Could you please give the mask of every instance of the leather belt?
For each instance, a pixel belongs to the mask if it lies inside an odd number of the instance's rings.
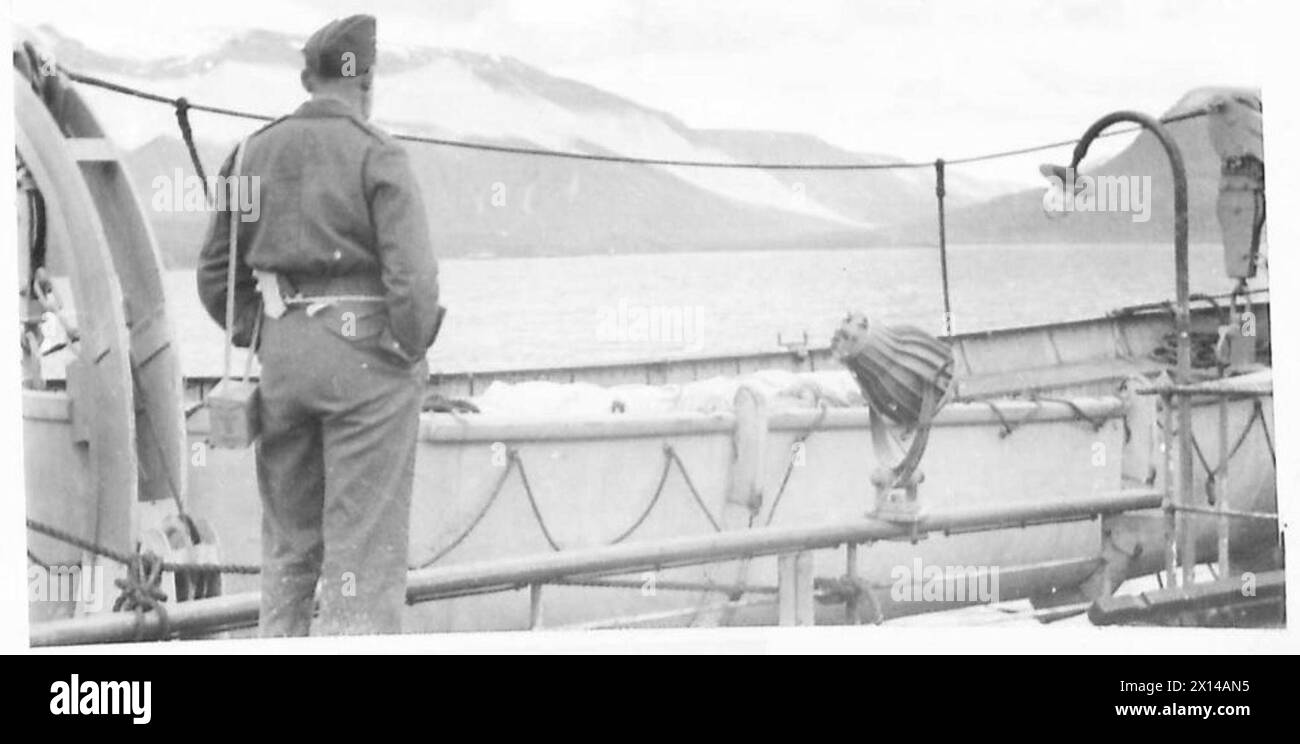
[[[322,276],[287,274],[280,274],[280,287],[287,297],[298,297],[311,298],[329,296],[352,295],[383,297],[387,291],[378,274],[363,273],[337,276]]]
[[[308,315],[313,316],[323,309],[343,302],[382,303],[386,301],[382,282],[377,275],[363,274],[336,276],[290,276],[267,271],[254,271],[258,290],[262,296],[264,312],[271,318],[279,318],[292,307],[305,307]]]

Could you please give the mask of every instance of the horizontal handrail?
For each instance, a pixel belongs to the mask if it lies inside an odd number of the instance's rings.
[[[553,583],[565,577],[611,575],[824,549],[878,540],[907,539],[934,532],[1006,529],[1052,521],[1069,521],[1129,511],[1157,508],[1162,504],[1163,491],[1143,489],[1047,502],[1036,501],[943,510],[921,515],[915,523],[904,524],[872,518],[828,525],[763,528],[577,550],[415,570],[407,575],[407,602],[414,603],[513,590],[534,584]],[[38,624],[31,628],[31,644],[37,646],[107,643],[160,637],[163,633],[189,635],[256,624],[261,594],[251,592],[168,605],[166,627],[157,613],[134,614],[110,613]]]

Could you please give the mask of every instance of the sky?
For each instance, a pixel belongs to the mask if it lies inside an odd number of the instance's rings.
[[[1264,3],[1215,0],[1159,0],[1108,3],[1028,0],[903,2],[895,0],[440,0],[226,0],[210,3],[145,0],[90,1],[14,0],[13,17],[20,25],[47,23],[97,49],[140,58],[189,53],[241,28],[256,27],[306,34],[329,19],[359,11],[378,15],[381,45],[433,45],[513,56],[555,74],[576,78],[678,116],[692,127],[779,129],[811,133],[850,149],[916,159],[951,158],[1078,136],[1099,115],[1123,107],[1161,114],[1192,88],[1205,85],[1261,86],[1263,62],[1258,36]]]

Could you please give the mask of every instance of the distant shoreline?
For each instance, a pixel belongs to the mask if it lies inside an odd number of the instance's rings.
[[[539,259],[618,258],[642,256],[711,255],[767,254],[777,252],[833,252],[890,250],[907,251],[938,251],[938,244],[879,243],[852,245],[822,245],[798,248],[780,245],[728,248],[712,248],[608,252],[593,251],[573,252],[531,252],[515,254],[486,254],[482,252],[438,255],[439,261],[488,262],[502,260]],[[1164,243],[1147,240],[1117,241],[1080,240],[1060,241],[948,242],[948,250],[1015,248],[1023,247],[1044,250],[1057,250],[1069,246],[1101,245],[1155,248],[1165,247]],[[196,261],[172,262],[164,249],[165,269],[176,271],[189,270],[197,267]],[[1219,246],[1214,241],[1192,241],[1193,246]]]

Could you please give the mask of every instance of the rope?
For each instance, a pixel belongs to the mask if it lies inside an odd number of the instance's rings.
[[[29,561],[39,567],[48,571],[52,567],[48,563],[42,560],[29,549],[27,551],[27,557]]]
[[[507,455],[507,464],[484,503],[465,529],[460,532],[451,542],[426,561],[410,567],[415,570],[426,568],[435,564],[461,544],[476,529],[499,498],[512,471],[517,471],[530,509],[542,535],[552,551],[561,552],[565,549],[554,536],[545,518],[527,475],[525,464],[516,448],[509,448]],[[664,444],[664,463],[655,488],[647,504],[629,526],[605,544],[609,546],[620,544],[636,533],[648,518],[662,498],[671,468],[675,462],[696,504],[707,519],[715,532],[722,532],[721,527],[708,509],[680,459],[670,444]]]
[[[1233,446],[1231,447],[1224,466],[1212,468],[1202,450],[1194,432],[1191,437],[1194,452],[1206,472],[1205,490],[1208,503],[1213,506],[1216,501],[1215,487],[1217,480],[1227,463],[1233,459],[1244,444],[1256,421],[1263,423],[1262,403],[1256,398],[1251,416],[1242,430]],[[1271,439],[1266,426],[1262,426],[1269,444],[1270,453],[1274,454]],[[1273,463],[1276,467],[1275,453]]]
[[[1000,438],[1005,438],[1009,436],[1014,432],[1014,428],[1002,412],[997,406],[993,400],[989,399],[983,399],[979,401],[987,405],[997,418],[1003,430],[999,434]]]
[[[1256,399],[1255,405],[1260,412],[1259,422],[1267,444],[1274,467],[1276,470],[1276,455],[1273,440],[1265,419],[1262,414],[1262,403]]]
[[[237,270],[240,259],[238,243],[238,229],[241,217],[237,204],[230,204],[229,223],[227,240],[226,267],[224,346],[222,383],[228,382],[232,376],[236,305]],[[235,148],[231,173],[233,179],[241,176],[243,157],[246,149],[247,139],[243,139]],[[249,343],[248,352],[250,359],[255,353],[258,339],[254,338]],[[259,328],[262,312],[258,311]],[[218,223],[213,221],[213,233]],[[236,193],[232,191],[231,197]]]
[[[715,532],[723,532],[722,528],[709,510],[695,486],[683,463],[671,445],[664,444],[664,452],[677,466],[690,491],[695,503],[706,518]]]
[[[70,533],[29,518],[26,520],[27,528],[96,555],[108,558],[120,564],[127,565],[131,563],[133,556],[124,552],[117,551],[78,537]]]
[[[510,456],[517,462],[521,481],[530,507],[543,536],[552,550],[558,552],[563,550],[549,531],[533,493],[523,463],[513,449]]]
[[[487,514],[502,492],[505,483],[510,473],[516,467],[517,461],[512,448],[508,456],[507,462],[488,497],[478,512],[465,529],[450,543],[425,562],[410,567],[417,570],[431,566],[439,561],[462,543],[477,527]]]
[[[176,119],[195,171],[200,180],[206,200],[210,200],[211,196],[206,177],[193,136],[188,114],[191,105],[184,96],[175,100],[174,104]]]
[[[939,237],[945,319],[945,334],[951,336],[953,330],[946,246],[945,185],[945,165],[973,163],[1049,150],[1077,144],[1079,139],[1063,140],[1030,147],[946,160],[940,158],[930,162],[862,163],[813,163],[716,161],[639,157],[585,153],[528,147],[497,145],[398,133],[394,138],[403,141],[486,152],[609,163],[739,170],[794,171],[866,171],[935,168],[939,227]],[[153,102],[173,105],[181,133],[207,196],[208,186],[194,140],[189,120],[191,110],[265,122],[274,121],[274,117],[240,110],[191,103],[186,97],[172,98],[60,68],[65,75],[73,81]],[[1163,124],[1171,124],[1208,115],[1212,109],[1207,107],[1160,119]],[[1098,137],[1116,136],[1142,131],[1140,125],[1101,132]],[[1005,435],[1011,434],[1004,422]]]
[[[168,617],[164,604],[169,597],[160,588],[163,571],[163,563],[154,553],[136,554],[127,565],[127,575],[125,579],[115,579],[114,583],[122,592],[111,607],[114,612],[136,612],[135,641],[143,640],[143,625],[145,612],[153,611],[158,615],[160,622],[158,637],[165,638],[169,633]]]
[[[1043,403],[1057,403],[1067,406],[1078,420],[1086,421],[1095,431],[1099,431],[1105,426],[1105,419],[1095,418],[1089,415],[1074,401],[1064,398],[1033,395],[1027,399],[1035,404],[1035,408],[1018,421],[1011,422],[992,399],[981,399],[970,401],[982,403],[990,408],[998,420],[1001,427],[999,438],[1006,438],[1038,415]]]
[[[1066,398],[1049,397],[1041,396],[1035,396],[1031,399],[1036,403],[1043,402],[1050,402],[1064,405],[1071,409],[1077,419],[1087,421],[1095,431],[1099,431],[1105,426],[1105,419],[1091,417],[1079,406],[1077,402]]]
[[[765,526],[771,526],[778,508],[785,493],[795,467],[798,447],[804,444],[811,435],[820,428],[828,413],[829,409],[824,402],[819,406],[820,410],[818,415],[803,433],[794,440],[783,477],[766,519]]]
[[[635,533],[652,512],[662,495],[670,471],[671,461],[665,456],[664,463],[656,489],[650,501],[640,515],[625,531],[621,533],[610,542],[611,545],[619,544]]]
[[[517,155],[627,164],[725,169],[820,171],[862,171],[930,168],[935,166],[935,161],[922,161],[886,163],[813,163],[713,161],[640,157],[595,154],[537,148],[485,144],[466,141],[405,134],[396,134],[397,140],[464,149]],[[149,101],[177,107],[179,101],[185,101],[184,109],[265,122],[275,121],[275,117],[234,109],[191,103],[182,98],[171,98],[76,72],[60,67],[61,72],[73,81]],[[1078,138],[1030,147],[946,160],[947,164],[966,164],[1054,149],[1077,144]],[[1203,108],[1162,119],[1161,123],[1170,124],[1206,115],[1211,109]],[[1099,137],[1115,136],[1141,131],[1139,126],[1104,131]]]
[[[683,464],[671,445],[665,444],[663,449],[665,457],[665,465],[660,477],[658,485],[648,505],[630,527],[608,544],[612,545],[620,543],[629,537],[643,523],[662,496],[670,466],[676,464],[695,502],[716,533],[723,530],[705,504]],[[518,470],[528,503],[543,536],[553,551],[560,552],[564,549],[553,536],[546,523],[527,476],[525,467],[517,452],[512,450],[512,457],[518,464]]]
[[[96,555],[107,558],[129,567],[139,554],[132,554],[119,551],[79,537],[71,533],[29,518],[26,521],[27,528]],[[240,564],[179,563],[164,561],[160,563],[162,570],[176,572],[217,572],[225,574],[240,574],[251,575],[261,573],[259,566]]]
[[[946,336],[951,337],[953,331],[946,240],[946,222],[944,201],[946,193],[945,174],[945,161],[941,158],[934,162],[936,178],[936,186],[935,190],[937,201],[938,213],[939,245],[944,312],[944,327]]]
[[[1000,151],[981,155],[961,158],[949,159],[947,164],[967,164],[1045,151],[1077,144],[1081,140],[1063,140],[1030,147]],[[1205,116],[1212,112],[1212,108],[1206,107],[1159,119],[1159,123],[1167,125]],[[1098,134],[1096,138],[1109,137],[1134,133],[1142,131],[1141,125],[1109,130]]]
[[[158,103],[166,104],[175,107],[179,99],[172,98],[104,80],[96,77],[79,73],[59,66],[59,70],[72,81],[96,87]],[[274,120],[274,117],[233,109],[190,103],[187,108],[193,110],[239,118],[269,122]]]
[[[428,560],[410,568],[421,569],[435,564],[461,544],[478,526],[498,499],[511,471],[517,468],[531,509],[543,535],[552,549],[560,552],[562,548],[552,535],[534,495],[518,450],[510,449],[506,465],[485,502],[465,529],[449,544]],[[623,542],[640,528],[662,498],[671,464],[676,463],[697,505],[704,514],[715,531],[720,532],[721,528],[704,503],[680,459],[670,445],[664,445],[665,461],[655,490],[650,501],[633,523],[607,544],[614,545]],[[130,567],[139,555],[118,551],[79,537],[71,533],[28,518],[26,527],[34,531]],[[179,563],[164,561],[159,563],[162,571],[198,573],[215,572],[226,574],[258,574],[262,571],[258,566],[237,564]],[[38,565],[48,567],[29,551],[27,556]]]

